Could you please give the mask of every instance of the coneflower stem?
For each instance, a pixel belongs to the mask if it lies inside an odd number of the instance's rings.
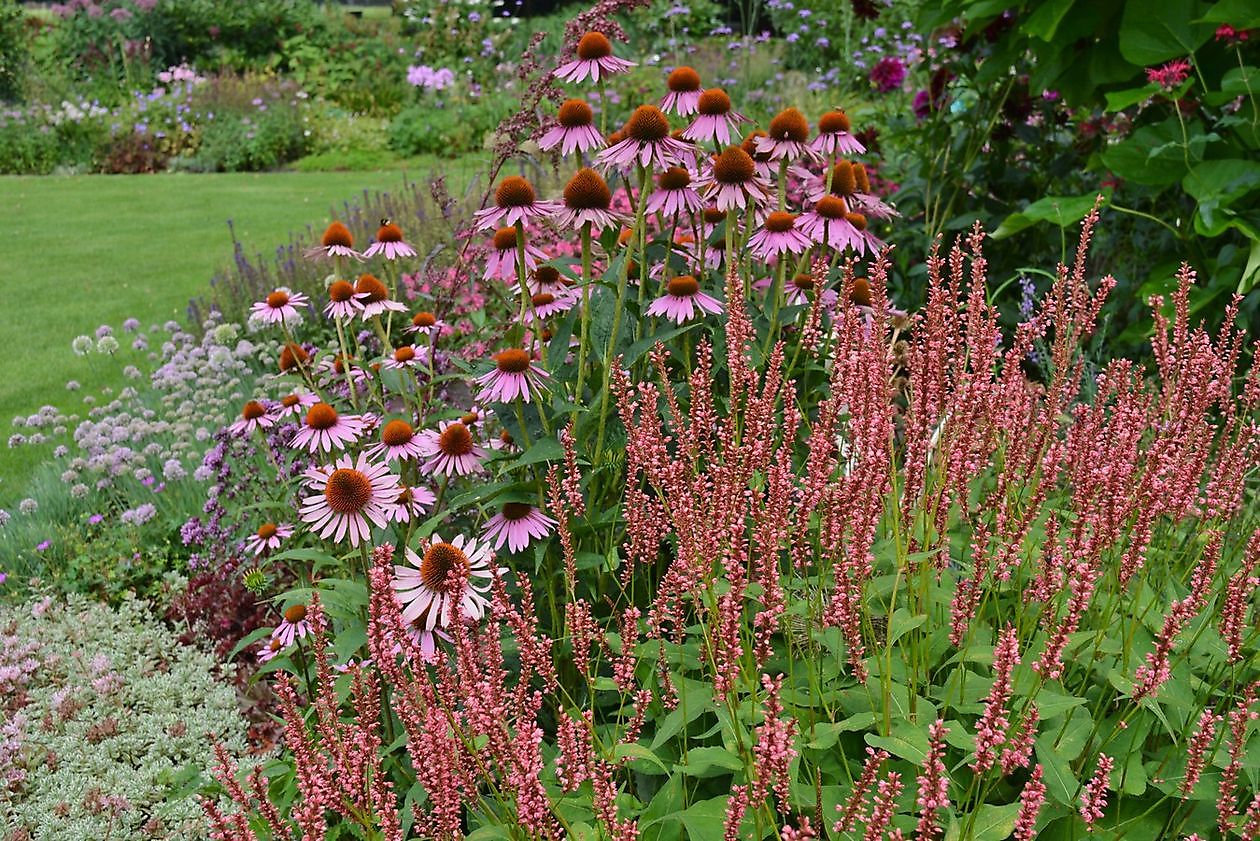
[[[586,362],[588,351],[590,316],[591,252],[591,226],[588,221],[581,228],[581,251],[583,296],[582,303],[577,378],[574,403],[580,405],[583,399],[583,390],[587,367]],[[574,412],[574,421],[576,421],[577,408]]]

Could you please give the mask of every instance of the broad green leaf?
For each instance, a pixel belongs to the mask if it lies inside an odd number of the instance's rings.
[[[905,634],[925,623],[928,617],[924,614],[914,615],[907,609],[903,607],[897,609],[893,614],[888,623],[888,644],[893,644]]]
[[[1085,699],[1058,693],[1043,686],[1038,692],[1034,700],[1037,705],[1039,717],[1043,721],[1051,719],[1075,707],[1080,706],[1086,703]]]
[[[1152,83],[1142,87],[1110,92],[1105,94],[1106,104],[1105,111],[1110,112],[1120,111],[1146,99],[1159,91],[1159,87]]]
[[[1203,6],[1193,0],[1127,0],[1119,30],[1119,50],[1122,56],[1132,64],[1145,67],[1162,63],[1191,54],[1211,37],[1214,27],[1208,24],[1190,24],[1199,17]]]
[[[892,735],[886,737],[871,733],[866,734],[865,741],[871,746],[884,749],[893,755],[919,765],[926,758],[929,746],[929,739],[925,731],[905,723],[895,729]]]
[[[1005,841],[1013,831],[1021,805],[1017,802],[1001,806],[990,804],[981,805],[975,819],[970,837],[974,841]]]
[[[675,818],[683,824],[691,841],[721,841],[724,835],[724,821],[729,795],[721,795],[712,799],[699,802],[676,814]]]
[[[1022,29],[1029,35],[1048,42],[1053,40],[1056,32],[1065,15],[1071,10],[1075,0],[1049,0],[1037,6],[1035,10],[1022,24]]]
[[[564,458],[563,446],[554,438],[549,437],[535,441],[531,447],[517,459],[505,466],[504,470],[510,470],[520,467],[541,462],[556,461]]]
[[[744,764],[740,757],[722,747],[699,747],[688,751],[685,763],[675,764],[675,769],[686,775],[703,778],[723,775],[744,770]]]
[[[664,774],[668,774],[669,768],[650,748],[638,743],[623,743],[617,745],[614,751],[614,757],[619,758],[623,757],[635,760],[644,760],[648,762]],[[636,770],[645,773],[653,773],[650,769],[637,766]]]
[[[1093,207],[1096,200],[1095,194],[1070,197],[1045,197],[1034,202],[1022,210],[1007,217],[992,235],[993,239],[1002,239],[1025,230],[1039,222],[1048,221],[1063,227],[1077,223],[1086,216]]]
[[[1200,20],[1205,23],[1216,24],[1228,23],[1241,30],[1260,27],[1260,7],[1252,0],[1220,0],[1212,4]]]
[[[709,709],[712,696],[712,686],[693,681],[687,681],[688,686],[684,690],[685,695],[684,702],[680,704],[662,720],[651,745],[652,749],[658,748],[696,718],[704,713]]]
[[[226,660],[230,662],[237,654],[250,645],[260,639],[272,633],[272,629],[268,627],[260,627],[252,631],[240,640],[228,654]]]
[[[1048,796],[1054,801],[1068,806],[1074,803],[1079,784],[1068,761],[1051,746],[1053,736],[1042,736],[1037,741],[1035,747],[1036,756],[1043,769],[1043,776]]]
[[[811,749],[826,749],[836,744],[840,734],[847,732],[857,732],[874,726],[876,718],[873,712],[866,712],[856,714],[836,723],[824,723],[815,725],[813,729],[814,738],[804,746]]]

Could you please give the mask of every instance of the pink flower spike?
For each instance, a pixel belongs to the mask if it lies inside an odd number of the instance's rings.
[[[499,513],[492,517],[486,524],[481,537],[488,542],[493,542],[494,550],[499,551],[506,542],[511,553],[519,552],[526,548],[532,540],[543,540],[549,535],[556,522],[536,507],[521,503],[510,502],[505,504]]]

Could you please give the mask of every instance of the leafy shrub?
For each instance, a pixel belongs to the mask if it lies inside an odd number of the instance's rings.
[[[200,169],[212,171],[253,171],[273,169],[302,156],[310,147],[310,134],[304,114],[304,103],[308,96],[291,81],[247,75],[242,77],[217,77],[197,89],[193,102],[194,110],[202,116],[200,141],[194,156]]]
[[[64,602],[47,597],[22,606],[0,606],[1,658],[7,680],[17,675],[20,685],[5,687],[7,741],[0,748],[0,770],[9,765],[11,784],[0,789],[9,837],[74,841],[102,839],[181,839],[206,837],[194,794],[205,785],[201,773],[207,753],[207,733],[236,753],[244,752],[244,728],[232,689],[216,681],[216,662],[194,649],[174,644],[169,629],[153,623],[143,602],[125,601],[115,610],[73,595]]]
[[[485,148],[487,135],[495,129],[512,106],[492,95],[481,99],[469,102],[449,102],[445,104],[425,103],[409,106],[390,121],[389,132],[390,147],[402,155],[429,154],[444,157],[455,157]]]
[[[28,24],[25,10],[21,4],[10,3],[0,6],[0,103],[20,101],[23,97],[25,80],[30,60],[30,46],[31,28]]]

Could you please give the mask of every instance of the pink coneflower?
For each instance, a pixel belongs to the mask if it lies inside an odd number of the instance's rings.
[[[413,487],[404,485],[400,487],[398,494],[392,504],[386,507],[386,515],[388,519],[401,523],[405,523],[423,515],[436,500],[435,495],[429,489],[422,487]]]
[[[292,292],[284,287],[270,293],[265,300],[254,303],[251,307],[251,316],[267,324],[294,324],[301,321],[301,315],[297,308],[309,304],[309,299],[304,294]]]
[[[407,333],[428,336],[440,335],[443,329],[448,326],[445,322],[437,318],[433,312],[421,311],[413,315],[411,324],[403,331]]]
[[[323,310],[324,314],[328,317],[336,319],[349,319],[355,317],[359,312],[355,299],[355,286],[345,280],[335,280],[328,288],[329,301]]]
[[[298,430],[290,441],[289,446],[296,449],[304,447],[313,453],[320,451],[329,452],[342,449],[355,442],[364,431],[364,424],[361,418],[353,416],[342,416],[330,405],[321,402],[315,404],[309,409]]]
[[[269,413],[274,419],[279,420],[288,417],[302,417],[310,407],[319,402],[318,396],[310,392],[293,392],[280,399],[271,409]]]
[[[536,390],[540,392],[545,391],[545,385],[540,381],[549,378],[547,372],[533,364],[529,353],[523,349],[509,348],[493,356],[495,366],[491,371],[476,378],[476,382],[483,387],[477,396],[477,400],[483,402],[511,402],[519,398],[528,404],[531,400],[531,392]]]
[[[361,259],[362,255],[353,249],[353,238],[347,227],[340,222],[334,221],[326,229],[322,236],[320,245],[307,251],[306,256],[312,259],[330,259],[338,257]]]
[[[1162,89],[1169,90],[1178,87],[1189,75],[1192,65],[1185,59],[1175,59],[1158,68],[1146,68],[1146,75],[1149,83],[1158,84]]]
[[[842,198],[832,195],[826,195],[817,202],[813,210],[798,217],[796,228],[816,243],[826,245],[838,252],[850,247],[860,255],[867,249],[867,240],[864,236],[865,219],[857,214],[850,214]],[[855,223],[860,218],[863,229],[859,229]]]
[[[558,295],[550,292],[540,292],[533,295],[531,301],[532,314],[539,321],[544,320],[554,315],[566,312],[574,307],[578,300],[575,295],[563,293]]]
[[[668,280],[666,294],[654,300],[645,313],[650,316],[663,316],[679,324],[703,314],[720,314],[723,310],[721,303],[704,293],[700,292],[699,284],[695,277],[688,275],[680,275]]]
[[[577,59],[562,65],[555,70],[554,74],[557,78],[573,83],[580,83],[589,77],[593,83],[601,79],[601,73],[605,76],[621,73],[636,65],[632,62],[612,56],[612,44],[604,34],[597,32],[586,32],[576,46]]]
[[[273,659],[280,654],[284,647],[278,638],[270,637],[262,646],[257,654],[257,659],[259,663],[266,663]]]
[[[501,428],[498,434],[490,438],[485,442],[487,447],[493,450],[498,451],[514,452],[518,449],[514,438],[506,428]]]
[[[412,623],[403,630],[406,635],[418,649],[423,662],[427,663],[436,662],[438,649],[436,644],[438,637],[448,644],[451,640],[449,636],[439,629],[427,630],[420,625]],[[402,648],[396,645],[397,650]]]
[[[402,609],[402,621],[430,630],[448,625],[451,603],[457,605],[461,616],[474,621],[481,619],[486,613],[490,603],[487,597],[495,572],[491,566],[491,551],[488,546],[461,535],[448,543],[435,533],[424,547],[424,555],[419,555],[408,546],[404,553],[410,566],[396,565],[393,585]],[[464,578],[461,591],[452,587],[451,573],[458,571]]]
[[[860,154],[866,151],[865,146],[851,133],[851,123],[843,110],[835,109],[824,114],[818,121],[819,134],[811,144],[811,148],[816,152],[826,155],[845,154]]]
[[[796,228],[797,216],[791,213],[775,211],[768,215],[762,228],[753,233],[748,242],[749,249],[762,261],[768,261],[772,258],[781,256],[788,253],[799,255],[810,247],[812,241]]]
[[[773,118],[766,135],[756,140],[756,151],[772,160],[795,160],[803,157],[816,158],[816,154],[808,144],[809,125],[802,113],[795,108],[787,108]]]
[[[426,460],[421,466],[421,471],[428,475],[467,475],[482,470],[481,461],[486,455],[485,451],[476,444],[467,426],[460,421],[444,421],[440,426],[440,431],[426,430],[418,434],[419,442]]]
[[[542,540],[548,536],[556,522],[536,507],[523,503],[509,502],[504,505],[500,512],[491,518],[483,528],[482,537],[487,542],[493,542],[493,548],[497,551],[501,549],[506,541],[510,552],[519,552],[526,548],[533,539]]]
[[[231,432],[242,437],[251,434],[258,429],[268,428],[274,425],[274,419],[268,415],[266,409],[259,401],[250,400],[242,408],[240,419],[233,423],[229,428]]]
[[[282,647],[288,647],[296,641],[309,635],[312,629],[307,617],[307,606],[299,604],[290,607],[284,611],[282,620],[272,633],[272,639],[279,641]]]
[[[294,532],[294,527],[286,523],[277,523],[266,522],[258,528],[256,532],[248,536],[245,541],[247,549],[252,550],[255,555],[260,555],[266,552],[272,552],[279,548],[283,540],[289,538]]]
[[[808,274],[797,274],[785,286],[785,300],[788,305],[810,305],[815,294],[822,295],[822,302],[825,307],[833,307],[838,300],[838,293],[828,288],[819,289],[813,277]],[[867,292],[867,299],[869,302],[869,286]]]
[[[557,115],[558,124],[542,135],[538,142],[539,148],[545,152],[559,146],[561,155],[566,157],[576,152],[584,152],[594,149],[602,148],[605,144],[604,138],[594,124],[592,108],[585,102],[577,99],[569,99],[562,104]]]
[[[715,142],[725,146],[732,143],[732,132],[740,122],[748,122],[747,118],[732,110],[732,104],[728,95],[721,89],[714,88],[705,91],[700,95],[697,107],[698,115],[682,133],[683,138],[696,142]]]
[[[426,363],[428,352],[427,348],[410,345],[405,345],[395,349],[391,355],[381,364],[383,368],[394,370],[400,370],[408,368],[413,368]]]
[[[517,259],[518,255],[517,232],[514,227],[504,227],[497,230],[492,240],[493,248],[488,257],[484,279],[499,279],[514,284],[517,280]],[[536,270],[541,263],[548,259],[546,253],[526,241],[525,248],[525,265],[527,273]]]
[[[398,495],[398,479],[385,463],[373,463],[362,452],[356,459],[344,454],[330,468],[312,468],[304,472],[308,486],[317,493],[301,500],[300,517],[321,537],[339,543],[348,536],[352,546],[370,541],[371,523],[383,528],[388,522],[387,511]]]
[[[624,128],[625,138],[601,151],[596,159],[598,165],[606,167],[622,167],[634,164],[653,170],[662,170],[675,165],[683,166],[694,153],[693,147],[671,137],[668,119],[658,108],[650,105],[642,105],[635,110]]]
[[[326,357],[321,360],[319,370],[326,374],[333,381],[337,383],[344,383],[348,372],[352,382],[357,386],[372,379],[371,374],[363,368],[354,364],[355,360],[347,356],[337,355],[330,357]]]
[[[772,197],[769,187],[758,177],[753,159],[740,146],[728,146],[715,157],[707,171],[697,182],[697,188],[704,197],[713,202],[717,209],[723,211],[746,208],[750,202],[754,205],[768,204]]]
[[[648,213],[663,213],[670,217],[682,212],[695,213],[703,207],[703,201],[698,193],[691,187],[692,177],[688,170],[682,167],[671,167],[657,177],[658,189],[648,197],[646,209]]]
[[[688,116],[697,112],[701,93],[701,80],[697,71],[688,66],[680,66],[671,72],[667,78],[668,94],[661,100],[660,108],[667,113],[672,113],[682,116]]]
[[[405,257],[416,257],[416,251],[404,241],[401,228],[387,219],[382,219],[374,241],[364,252],[364,258],[370,258],[380,253],[388,260],[393,260]]]
[[[579,231],[583,225],[590,224],[593,231],[599,232],[607,228],[620,226],[624,220],[622,215],[611,210],[612,195],[604,179],[592,169],[583,167],[566,184],[563,193],[563,205],[557,210],[554,219],[563,227]]]
[[[746,135],[740,146],[753,159],[757,174],[763,181],[769,182],[777,176],[777,167],[768,154],[758,150],[758,143],[770,137],[766,132],[759,130],[753,130]],[[788,170],[794,174],[795,166]]]
[[[360,311],[362,320],[366,321],[373,317],[381,315],[389,311],[405,312],[407,308],[404,304],[390,299],[388,288],[378,279],[370,274],[363,274],[358,279],[355,285],[355,296],[356,308]]]
[[[381,427],[380,442],[364,450],[365,454],[373,458],[383,458],[387,461],[419,459],[423,454],[417,434],[411,424],[401,419],[392,419]]]
[[[534,189],[528,180],[520,176],[508,176],[501,181],[495,192],[494,205],[477,211],[474,215],[478,230],[482,230],[504,226],[515,226],[518,222],[526,224],[533,220],[548,217],[558,209],[557,203],[538,199]]]
[[[547,293],[558,297],[572,293],[568,278],[564,277],[555,266],[548,265],[541,265],[526,279],[527,290],[532,294],[540,294]],[[519,284],[512,289],[514,294],[520,294]]]

